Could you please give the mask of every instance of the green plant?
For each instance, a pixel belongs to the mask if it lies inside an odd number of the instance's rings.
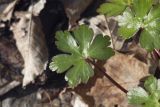
[[[125,39],[127,39],[131,38],[137,34],[140,36],[139,41],[142,47],[146,49],[148,52],[152,52],[158,54],[153,57],[154,61],[158,59],[154,59],[160,57],[160,55],[157,49],[160,49],[160,7],[159,0],[110,0],[110,2],[102,4],[98,10],[97,11],[101,14],[103,14],[107,16],[117,16],[118,25],[119,25],[118,31],[118,35],[119,35]],[[145,82],[144,87],[145,89],[138,87],[128,92],[128,97],[129,101],[131,104],[135,104],[144,107],[160,107],[160,81],[153,77],[155,76],[150,76]]]
[[[153,76],[151,76],[146,80],[144,85],[145,89],[138,87],[128,92],[128,91],[115,81],[100,67],[95,64],[96,60],[106,60],[114,55],[114,51],[109,47],[110,43],[110,39],[108,36],[98,35],[94,36],[92,29],[85,25],[81,25],[80,27],[76,29],[71,32],[67,31],[58,31],[56,34],[56,44],[57,48],[63,52],[63,54],[57,55],[52,58],[52,62],[50,64],[50,69],[59,73],[65,73],[65,78],[71,88],[75,87],[81,83],[87,83],[90,77],[92,77],[94,74],[93,66],[103,73],[111,82],[125,93],[127,93],[128,97],[130,103],[146,107],[160,107],[160,102],[159,104],[160,96],[160,82]],[[111,0],[110,2],[102,4],[98,10],[97,10],[100,14],[104,14],[108,16],[118,16],[117,19],[119,27],[118,30],[118,34],[124,38],[124,39],[128,39],[136,35],[137,33],[140,34],[140,42],[141,46],[150,52],[157,49],[160,49],[160,5],[157,0]]]
[[[108,36],[98,35],[94,36],[92,29],[85,25],[81,25],[81,26],[72,32],[64,31],[60,31],[56,33],[56,37],[57,41],[55,42],[57,46],[58,49],[65,53],[66,54],[61,54],[53,57],[52,61],[50,64],[50,68],[52,71],[56,71],[58,73],[62,73],[66,71],[67,71],[65,77],[66,81],[68,81],[70,87],[74,87],[81,83],[87,83],[90,77],[94,75],[94,72],[92,67],[90,61],[93,61],[95,59],[99,60],[103,60],[107,59],[113,55],[114,55],[114,51],[110,48],[108,47],[110,44],[110,39]]]
[[[128,39],[132,37],[138,32],[140,31],[140,43],[142,47],[149,51],[151,51],[155,49],[159,49],[160,47],[160,28],[159,30],[160,24],[160,4],[154,5],[154,0],[114,0],[110,3],[102,4],[98,11],[101,13],[106,14],[110,16],[111,15],[120,15],[117,17],[118,23],[120,28],[118,30],[118,34],[123,37],[123,38]],[[113,11],[108,11],[108,7],[109,8],[111,7]],[[123,14],[121,15],[118,14]],[[120,2],[117,2],[118,1]]]
[[[146,79],[146,80],[144,84],[144,88],[146,89],[144,89],[141,87],[137,87],[131,90],[127,93],[129,101],[129,103],[133,104],[138,106],[138,105],[142,107],[160,107],[160,80],[158,80],[152,75],[150,76]]]

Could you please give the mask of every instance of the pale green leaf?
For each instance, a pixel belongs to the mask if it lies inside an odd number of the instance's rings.
[[[123,38],[128,39],[134,36],[135,34],[135,32],[136,34],[138,29],[131,28],[121,27],[118,29],[118,34],[123,37]]]
[[[145,89],[149,92],[152,93],[154,93],[157,89],[157,79],[152,75],[148,77],[144,84]]]
[[[147,24],[151,22],[160,18],[160,5],[155,5],[157,6],[153,6],[153,7],[150,11],[144,23]]]
[[[138,87],[136,88],[135,88],[127,93],[129,103],[131,104],[135,104],[136,105],[145,103],[148,99],[149,98],[147,93],[143,88],[139,87]]]
[[[147,100],[144,106],[145,107],[160,107],[160,104],[158,99],[156,99],[158,98],[153,95],[150,95],[148,101]]]
[[[160,90],[160,79],[158,79],[157,82],[157,90]]]
[[[135,17],[134,16],[133,12],[128,8],[127,8],[125,12],[124,11],[123,15],[117,17],[119,18],[117,19],[119,23],[118,23],[120,27],[118,30],[118,34],[124,38],[127,39],[133,37],[135,33],[139,30],[142,25],[142,20]]]
[[[154,0],[133,0],[133,8],[135,12],[135,15],[138,17],[143,18],[147,15],[151,8]]]

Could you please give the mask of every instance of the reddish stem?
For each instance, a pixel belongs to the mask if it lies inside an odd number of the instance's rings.
[[[105,72],[107,71],[105,70],[98,65],[94,62],[89,59],[87,59],[87,63],[88,62],[95,66],[96,68],[97,70],[98,68],[98,72],[99,71],[107,78],[118,88],[125,93],[127,93],[129,91],[127,90],[117,82],[109,75]]]

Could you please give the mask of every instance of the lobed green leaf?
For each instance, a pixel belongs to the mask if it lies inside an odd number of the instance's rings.
[[[114,55],[114,51],[110,48],[108,46],[110,45],[110,41],[109,37],[101,35],[96,36],[94,39],[93,34],[94,36],[92,29],[85,25],[81,25],[81,26],[73,31],[73,33],[67,32],[69,31],[63,31],[65,32],[60,31],[56,33],[56,40],[57,38],[56,44],[58,49],[68,54],[61,54],[53,57],[49,67],[52,71],[56,71],[58,73],[62,73],[66,71],[65,79],[69,82],[68,83],[70,87],[74,87],[81,83],[87,83],[87,82],[92,75],[93,77],[94,72],[91,66],[86,60],[91,58],[95,58],[101,60],[105,60]]]
[[[145,81],[144,86],[146,90],[142,89],[144,88],[139,87],[135,88],[127,93],[128,97],[129,103],[136,105],[139,105],[141,107],[160,107],[160,95],[159,84],[160,86],[159,80],[158,80],[152,75],[148,77]]]
[[[149,98],[147,93],[143,88],[139,87],[135,88],[127,93],[129,103],[132,104],[140,105],[146,102],[148,99]]]

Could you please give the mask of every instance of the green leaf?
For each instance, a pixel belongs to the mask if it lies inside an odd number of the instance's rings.
[[[94,75],[94,71],[93,70],[89,64],[83,60],[80,60],[76,63],[78,64],[73,65],[75,66],[69,70],[66,75],[65,78],[68,82],[69,84],[69,86],[74,87],[81,83],[82,82],[83,83],[87,83],[88,79],[92,76]]]
[[[62,54],[54,56],[52,59],[52,61],[49,66],[52,71],[56,71],[57,73],[61,73],[66,72],[65,78],[68,82],[69,86],[74,87],[81,83],[87,83],[87,82],[91,76],[93,76],[94,73],[92,68],[90,64],[87,61],[87,60],[92,58],[96,58],[100,60],[108,59],[110,57],[114,54],[114,52],[111,48],[107,47],[110,45],[110,41],[109,37],[103,37],[103,35],[99,35],[93,40],[94,37],[92,36],[94,35],[92,29],[85,25],[81,25],[80,27],[73,31],[73,33],[67,32],[69,31],[63,31],[65,32],[60,31],[56,33],[56,40],[57,38],[56,44],[59,50],[60,50],[66,53],[67,54]]]
[[[127,8],[125,12],[124,12],[122,16],[118,16],[118,19],[117,19],[119,23],[118,23],[120,27],[118,30],[118,34],[124,38],[127,39],[133,37],[136,32],[138,31],[142,24],[142,20],[134,16],[133,12],[128,8]]]
[[[160,107],[160,105],[158,101],[156,100],[152,101],[148,101],[145,105],[144,107]]]
[[[55,42],[58,49],[64,52],[71,53],[79,53],[79,48],[75,40],[70,33],[71,32],[63,31],[65,32],[59,31],[56,33],[56,37],[57,41]]]
[[[127,93],[129,103],[132,104],[138,105],[139,103],[139,105],[145,103],[148,99],[148,95],[146,91],[142,88],[140,87],[136,87],[138,88],[135,88]]]
[[[132,89],[134,90],[129,91],[127,95],[128,95],[129,102],[132,104],[140,105],[140,107],[160,107],[160,96],[159,83],[160,85],[159,81],[160,80],[158,80],[152,75],[148,77],[145,81],[144,86],[146,90],[146,92],[143,88],[139,87]]]
[[[158,79],[157,82],[157,90],[160,90],[160,79]]]
[[[157,89],[157,79],[152,75],[148,77],[144,84],[145,89],[149,92],[152,93],[154,93]]]
[[[159,101],[154,95],[150,95],[148,101],[147,100],[144,106],[145,107],[160,107],[160,105]]]
[[[107,47],[110,45],[110,38],[107,36],[102,37],[104,36],[102,35],[97,35],[93,41],[93,42],[90,47],[88,51],[89,52],[89,56],[93,58],[99,59],[100,60],[104,60],[109,58],[114,55],[114,51],[110,48]]]
[[[80,51],[83,51],[80,53],[83,53],[86,57],[87,55],[86,54],[88,53],[86,53],[90,45],[90,43],[93,37],[93,33],[92,29],[91,29],[87,26],[85,25],[80,26],[78,29],[77,28],[74,32],[73,30],[74,34],[74,35],[80,46]]]
[[[135,35],[135,34],[137,31],[137,29],[131,28],[122,27],[118,29],[118,34],[123,37],[123,38],[128,39]]]
[[[144,30],[141,34],[140,38],[140,42],[141,46],[147,50],[148,51],[152,51],[154,48],[154,41],[152,36],[148,31]]]
[[[145,21],[146,24],[147,22],[147,24],[155,20],[159,19],[160,15],[160,5],[159,4],[155,6],[150,10],[150,11]]]
[[[105,3],[101,5],[99,9],[97,10],[100,14],[104,14],[108,16],[113,16],[121,14],[125,9],[127,6],[128,5],[126,0],[112,0],[108,3]]]
[[[57,73],[62,73],[71,67],[75,62],[77,58],[76,57],[72,55],[73,56],[65,54],[60,54],[62,55],[58,55],[52,58],[52,62],[51,62],[49,67],[52,71],[56,71],[57,69]]]
[[[118,20],[120,28],[118,30],[118,34],[123,37],[123,38],[128,39],[132,37],[140,30],[141,30],[140,35],[140,43],[142,47],[149,51],[151,51],[154,49],[160,49],[160,13],[160,6],[159,4],[154,6],[152,6],[153,4],[153,0],[134,0],[133,3],[133,8],[128,8],[124,11],[123,15],[119,16],[118,15]]]
[[[133,0],[133,8],[135,12],[135,15],[138,17],[142,18],[147,15],[152,6],[154,0]]]

